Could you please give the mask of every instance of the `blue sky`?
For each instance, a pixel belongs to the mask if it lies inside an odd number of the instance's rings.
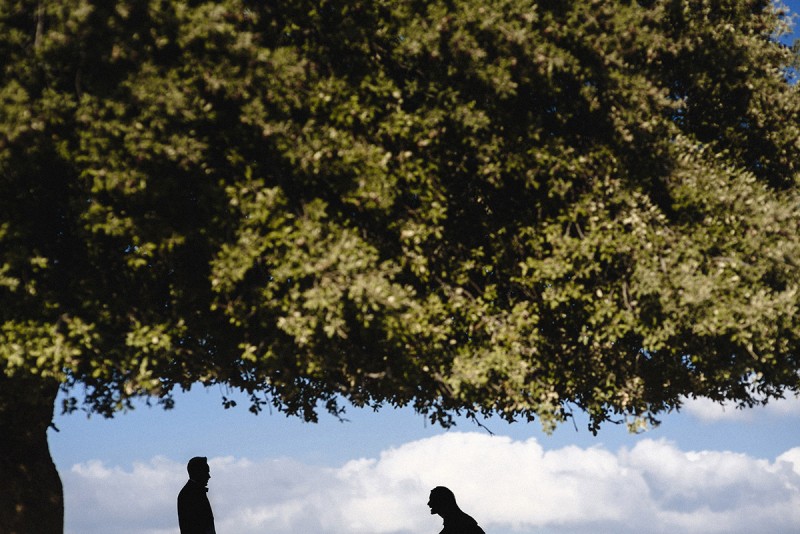
[[[463,507],[494,534],[670,532],[723,533],[752,532],[791,533],[800,530],[800,401],[793,399],[749,411],[725,409],[703,402],[691,402],[682,413],[667,415],[660,427],[638,435],[629,435],[623,426],[606,426],[595,438],[582,425],[563,425],[552,435],[542,434],[539,425],[486,421],[493,435],[465,420],[449,432],[430,425],[409,410],[349,410],[349,423],[325,417],[315,426],[279,414],[254,416],[242,406],[224,411],[219,390],[196,388],[178,399],[177,408],[168,412],[144,407],[110,420],[69,416],[57,418],[58,433],[51,431],[51,450],[64,480],[68,534],[101,534],[114,524],[115,532],[134,534],[176,534],[175,497],[186,478],[184,462],[193,455],[208,455],[212,468],[209,496],[216,512],[219,533],[389,533],[438,532],[440,520],[427,514],[427,491],[439,483],[453,488]],[[129,530],[116,528],[121,520]]]
[[[631,436],[622,425],[606,425],[596,437],[587,431],[584,419],[560,427],[551,435],[543,434],[537,422],[509,424],[495,419],[485,422],[493,435],[465,420],[449,431],[431,425],[408,409],[372,411],[349,409],[345,424],[325,414],[317,425],[275,414],[251,415],[244,401],[230,411],[221,407],[222,389],[198,387],[177,397],[177,407],[169,412],[143,406],[110,420],[77,414],[55,418],[60,432],[49,431],[51,451],[64,483],[67,534],[178,534],[175,499],[186,478],[185,462],[194,455],[209,456],[212,472],[209,491],[219,534],[292,533],[438,533],[441,519],[430,515],[426,505],[429,488],[443,484],[453,489],[462,507],[476,518],[489,534],[724,533],[766,532],[784,534],[800,532],[800,402],[795,398],[745,412],[700,401],[689,402],[681,413],[665,415],[661,427]],[[794,12],[800,11],[800,0],[786,2]]]

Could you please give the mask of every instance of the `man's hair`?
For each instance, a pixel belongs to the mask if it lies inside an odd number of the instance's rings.
[[[431,490],[431,496],[444,506],[448,507],[452,507],[456,506],[456,500],[453,492],[449,488],[442,486],[437,486]]]
[[[187,466],[187,470],[190,477],[197,475],[201,475],[205,472],[205,468],[207,465],[207,457],[194,457],[189,460]]]

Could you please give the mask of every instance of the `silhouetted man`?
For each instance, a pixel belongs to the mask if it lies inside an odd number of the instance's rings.
[[[189,480],[180,492],[177,500],[180,534],[216,534],[213,515],[209,501],[206,494],[208,490],[206,486],[210,478],[210,470],[206,457],[193,457],[186,466],[189,474]]]
[[[468,515],[459,508],[456,502],[453,492],[449,489],[442,486],[437,486],[431,491],[428,505],[431,510],[431,514],[439,514],[443,519],[443,529],[439,534],[486,534],[483,530],[472,517]]]

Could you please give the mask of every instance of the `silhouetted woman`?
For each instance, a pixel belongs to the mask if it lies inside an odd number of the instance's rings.
[[[442,486],[437,486],[431,491],[428,505],[431,510],[431,514],[439,514],[443,519],[443,529],[439,534],[486,534],[473,518],[461,510],[458,506],[453,492],[449,489]]]

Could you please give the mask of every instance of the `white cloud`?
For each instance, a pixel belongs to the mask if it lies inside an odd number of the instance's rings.
[[[547,451],[534,439],[523,441],[477,433],[450,432],[384,451],[379,458],[357,459],[335,468],[304,465],[290,459],[253,460],[228,458],[210,458],[212,476],[209,495],[216,515],[218,534],[293,533],[339,533],[404,534],[439,531],[442,519],[429,515],[426,504],[429,490],[439,484],[453,489],[463,509],[475,517],[487,532],[494,534],[527,533],[576,534],[676,533],[730,534],[758,532],[786,534],[800,531],[800,446],[770,461],[726,451],[683,452],[670,442],[644,439],[631,448],[612,452],[600,447],[580,448],[571,446]],[[177,534],[175,498],[185,479],[184,463],[158,458],[126,471],[95,462],[76,465],[64,477],[68,534]]]
[[[184,477],[178,471],[185,473],[185,469],[164,458],[158,457],[145,464],[136,463],[128,472],[117,467],[109,468],[98,460],[76,465],[67,473],[62,475],[65,493],[65,521],[68,532],[81,533],[107,533],[111,527],[117,534],[167,534],[172,532],[171,522],[165,521],[165,514],[169,503],[174,502],[177,496],[174,492],[174,481]]]
[[[723,421],[749,421],[761,416],[780,417],[800,417],[800,397],[792,397],[771,401],[767,405],[744,409],[738,409],[734,406],[717,403],[707,398],[689,399],[685,400],[681,410],[702,421],[708,422]]]

